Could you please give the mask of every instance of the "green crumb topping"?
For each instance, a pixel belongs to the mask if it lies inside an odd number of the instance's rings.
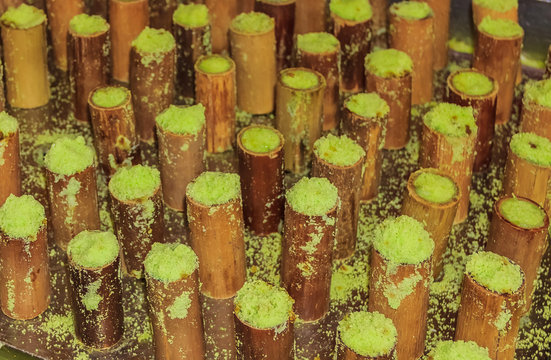
[[[190,308],[192,302],[190,297],[191,293],[190,291],[184,291],[181,295],[175,298],[173,304],[167,308],[168,314],[171,319],[184,319],[187,317],[189,306]]]
[[[454,182],[448,177],[429,172],[422,172],[414,181],[413,185],[414,185],[416,193],[422,198],[427,201],[440,204],[450,202],[457,193],[457,188]]]
[[[524,97],[528,100],[532,101],[542,106],[546,107],[551,108],[551,78],[546,80],[528,82],[525,88]]]
[[[418,264],[430,258],[434,249],[434,243],[429,234],[420,222],[406,215],[403,215],[397,218],[390,218],[383,221],[377,229],[375,235],[373,242],[374,247],[384,258],[393,263],[400,264]]]
[[[136,48],[139,52],[151,54],[159,54],[166,53],[174,49],[175,45],[175,40],[173,36],[169,31],[162,29],[158,29],[147,27],[141,31],[137,38],[132,41],[132,46]]]
[[[511,38],[516,37],[523,35],[523,30],[521,26],[516,22],[508,19],[494,19],[487,15],[481,22],[478,27],[478,30],[497,37]]]
[[[251,12],[247,13],[242,13],[237,16],[232,20],[231,27],[234,31],[250,34],[258,34],[265,33],[273,29],[274,29],[275,23],[274,19],[267,15],[263,13],[259,12]]]
[[[149,166],[137,165],[126,168],[120,168],[113,176],[109,182],[108,186],[111,194],[121,201],[126,201],[150,198],[160,186],[160,174],[158,170]]]
[[[104,32],[108,30],[109,26],[106,20],[103,17],[96,15],[80,14],[73,17],[70,22],[69,25],[70,28],[74,33],[82,35],[91,35]]]
[[[205,109],[202,103],[186,107],[171,105],[169,107],[156,117],[156,122],[159,127],[166,131],[183,135],[189,134],[190,135],[197,135],[201,129],[205,124]]]
[[[509,293],[513,293],[521,287],[524,275],[520,267],[512,262],[506,257],[490,252],[481,251],[470,256],[466,264],[465,272],[473,278],[476,282],[492,291],[503,294]]]
[[[30,195],[23,195],[19,197],[11,194],[0,208],[0,229],[3,233],[12,238],[19,238],[31,241],[36,240],[36,236],[39,231],[45,222],[45,211],[42,205]]]
[[[331,164],[344,167],[353,165],[362,159],[362,157],[366,155],[362,147],[360,146],[353,140],[344,135],[338,137],[329,133],[327,136],[319,138],[314,144],[314,153],[320,158]]]
[[[207,6],[203,4],[192,4],[180,4],[174,12],[173,15],[173,22],[177,24],[181,25],[185,27],[202,27],[208,25],[209,21],[209,15]]]
[[[325,32],[313,32],[311,33],[301,34],[297,35],[297,48],[304,51],[312,53],[324,53],[337,51],[339,48],[339,42],[337,38],[333,35]]]
[[[400,77],[410,73],[413,71],[413,63],[409,55],[404,52],[394,49],[382,49],[368,54],[365,59],[365,69],[376,76],[387,78],[392,77]]]
[[[397,341],[397,331],[392,321],[381,314],[377,312],[371,312],[360,311],[354,312],[347,315],[339,322],[338,331],[341,341],[349,348],[359,355],[366,357],[382,357],[389,354],[395,346]]]
[[[434,360],[490,360],[488,349],[480,346],[473,341],[459,341],[440,341],[430,353],[429,356]]]
[[[309,178],[304,177],[286,192],[286,199],[290,206],[297,212],[311,216],[324,216],[337,205],[338,197],[338,192],[336,187],[326,178],[319,178],[315,177]]]
[[[510,148],[516,155],[525,160],[537,165],[546,167],[551,166],[551,142],[546,138],[537,135],[533,133],[518,133],[513,135],[510,142]]]
[[[187,195],[196,201],[204,205],[209,206],[224,204],[234,199],[237,199],[241,197],[240,179],[239,175],[232,173],[214,172],[206,171],[201,174],[192,182],[187,187]]]
[[[395,15],[402,18],[409,20],[420,20],[432,16],[433,12],[429,5],[425,2],[415,1],[401,1],[403,2],[394,3],[390,8],[390,12]]]
[[[472,133],[476,134],[478,128],[474,117],[472,107],[466,107],[448,103],[439,103],[423,117],[424,123],[430,128],[447,136],[454,137],[469,137]]]
[[[281,144],[281,140],[278,134],[272,128],[264,127],[251,127],[243,132],[241,136],[241,142],[244,148],[250,151],[258,153],[266,153],[271,151],[277,148]]]
[[[486,8],[500,12],[505,12],[513,8],[518,8],[518,0],[473,0],[473,3]]]
[[[91,231],[85,230],[76,235],[69,243],[67,249],[67,253],[76,264],[82,267],[89,268],[100,268],[113,262],[119,254],[119,245],[116,237],[112,232],[100,231]]]
[[[19,7],[10,7],[4,12],[0,18],[0,21],[6,26],[17,29],[28,29],[36,26],[41,24],[46,21],[46,14],[41,10],[33,6],[30,6],[22,3]]]
[[[372,16],[372,9],[368,0],[331,0],[329,6],[331,12],[343,19],[347,20],[360,22],[369,20]]]
[[[123,87],[117,86],[109,86],[107,87],[100,88],[93,92],[92,98],[92,102],[97,106],[105,108],[109,108],[116,107],[121,105],[129,98],[130,94],[129,90]]]
[[[320,80],[316,73],[312,71],[297,69],[291,69],[289,70],[285,70],[281,75],[281,80],[283,84],[292,88],[300,90],[310,89],[319,86]]]
[[[381,98],[377,93],[374,92],[370,93],[362,93],[353,95],[348,98],[345,102],[345,107],[349,110],[357,115],[367,118],[377,118],[385,116],[389,113],[389,107],[386,101]]]
[[[2,111],[1,113],[0,111],[0,134],[2,137],[6,137],[10,135],[10,134],[14,134],[18,129],[18,124],[17,120],[6,112]]]
[[[484,74],[472,71],[462,71],[453,76],[452,81],[453,86],[459,91],[465,94],[473,96],[480,96],[485,95],[491,93],[494,89],[494,85],[492,80]]]
[[[101,280],[96,281],[91,283],[87,286],[86,293],[82,297],[82,303],[86,309],[90,311],[97,310],[102,299],[102,296],[97,293],[101,285]]]
[[[530,229],[543,227],[546,214],[542,208],[527,200],[513,197],[514,198],[509,198],[501,202],[500,207],[500,211],[504,218],[513,224],[523,228]]]
[[[175,243],[153,243],[152,247],[146,257],[144,264],[145,271],[153,278],[167,283],[177,281],[192,274],[198,267],[198,258],[192,249],[187,245]]]
[[[263,329],[275,328],[281,326],[285,326],[287,322],[292,315],[293,300],[283,288],[271,285],[261,280],[247,281],[239,291],[238,291],[234,301],[236,315],[242,321],[256,328]]]
[[[73,139],[66,137],[60,138],[53,143],[44,158],[44,164],[53,173],[64,175],[71,175],[84,170],[93,164],[94,160],[94,149],[87,145],[86,144],[84,139],[81,135]]]
[[[229,70],[232,66],[231,60],[221,55],[214,54],[205,57],[200,61],[198,65],[199,69],[207,73],[216,74],[223,73]]]

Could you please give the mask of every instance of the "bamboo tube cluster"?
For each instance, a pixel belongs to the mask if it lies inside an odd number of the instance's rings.
[[[70,20],[75,16],[84,12],[85,5],[83,0],[45,0],[48,15],[51,33],[54,56],[54,61],[57,68],[66,72],[68,63],[67,60],[67,36]]]
[[[10,194],[17,196],[21,196],[21,180],[20,157],[19,126],[17,120],[5,112],[0,112],[0,150],[1,154],[0,159],[0,173],[3,174],[0,184],[0,207],[6,200]]]
[[[545,96],[551,89],[551,80],[547,80],[527,84],[525,90],[522,101],[522,106],[520,130],[522,132],[530,132],[546,138],[551,141],[551,104],[545,101]]]

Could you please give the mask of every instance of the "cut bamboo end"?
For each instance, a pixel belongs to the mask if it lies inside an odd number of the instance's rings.
[[[328,26],[327,21],[329,11],[326,0],[296,0],[295,20],[294,34],[303,34],[311,32],[322,32],[327,31]]]
[[[440,70],[445,68],[448,62],[448,46],[447,44],[449,36],[450,15],[451,5],[451,0],[416,0],[426,2],[434,12],[434,70]]]
[[[67,53],[67,35],[69,28],[69,21],[75,16],[84,12],[85,5],[83,0],[46,0],[46,7],[50,26],[54,57],[54,61],[57,68],[63,71],[67,71],[68,62]]]
[[[238,359],[236,344],[236,335],[234,309],[234,298],[222,299],[214,299],[201,294],[204,328],[204,334],[206,346],[206,351],[205,358],[210,359],[214,359],[220,357],[224,359]]]
[[[172,26],[172,16],[178,5],[178,0],[149,0],[150,21],[151,27],[159,29],[171,30]]]
[[[230,49],[230,42],[228,34],[231,24],[232,19],[238,14],[238,5],[243,1],[233,0],[222,1],[214,0],[202,0],[208,8],[209,12],[212,16],[211,22],[212,28],[212,49],[213,53],[227,53]]]
[[[6,200],[10,194],[17,196],[21,196],[21,180],[19,130],[17,129],[14,133],[8,134],[1,134],[0,143],[0,148],[2,152],[0,159],[0,173],[3,174],[0,184],[0,207]]]
[[[533,133],[551,140],[551,107],[544,106],[524,96],[522,101],[522,105],[520,129],[521,132],[526,132]]]
[[[509,9],[505,11],[499,11],[485,6],[476,1],[472,1],[472,7],[473,19],[475,26],[478,26],[484,18],[488,16],[494,19],[507,19],[518,23],[518,7],[514,6]]]

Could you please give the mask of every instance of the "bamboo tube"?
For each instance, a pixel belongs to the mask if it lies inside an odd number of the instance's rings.
[[[409,140],[410,118],[412,91],[412,78],[413,64],[411,58],[406,53],[393,49],[386,49],[377,51],[367,55],[365,63],[366,79],[366,92],[376,92],[386,103],[389,107],[388,117],[386,127],[386,134],[384,138],[384,149],[400,149],[406,146]]]
[[[314,321],[323,317],[329,311],[332,253],[336,231],[335,223],[337,218],[338,198],[338,190],[325,178],[303,178],[290,189],[286,194],[284,221],[284,231],[281,269],[282,283],[295,302],[294,311],[303,321]]]
[[[225,299],[213,299],[201,293],[204,327],[204,332],[206,353],[205,358],[210,359],[223,358],[221,359],[237,360],[236,333],[234,315],[234,298],[232,297]]]
[[[236,0],[218,1],[220,0],[203,0],[209,11],[212,16],[211,22],[212,26],[212,49],[214,53],[227,53],[229,49],[229,43],[228,32],[231,27],[232,19],[238,15],[238,7],[240,1]]]
[[[200,104],[185,108],[172,105],[156,117],[160,170],[163,192],[163,198],[166,205],[177,211],[185,211],[185,194],[187,185],[195,178],[205,170],[204,156],[205,138],[205,124],[204,107]]]
[[[486,360],[492,360],[488,355],[488,349],[480,346],[472,341],[449,341],[439,341],[427,356],[427,360],[432,360],[444,358],[445,359],[450,356],[462,356],[467,359]]]
[[[112,232],[90,231],[82,231],[69,242],[67,250],[69,278],[72,290],[72,299],[75,318],[75,330],[77,338],[85,345],[95,348],[102,349],[111,347],[118,343],[122,337],[124,329],[122,299],[122,280],[120,276],[120,267],[119,246],[116,238]]]
[[[170,31],[172,27],[172,16],[178,5],[178,0],[150,0],[149,3],[150,18],[149,20],[152,28],[163,29]]]
[[[255,12],[240,14],[232,22],[229,28],[232,57],[236,65],[237,104],[240,109],[253,114],[264,114],[272,112],[274,107],[274,86],[276,82],[275,29],[275,21],[266,14]],[[251,23],[258,25],[255,27],[248,27]]]
[[[91,91],[100,86],[105,86],[108,84],[110,72],[110,57],[109,26],[105,19],[95,16],[90,16],[83,14],[73,18],[70,22],[67,41],[68,43],[68,50],[67,57],[70,82],[72,89],[74,111],[75,119],[83,121],[89,121],[88,108],[88,98]]]
[[[396,353],[397,359],[417,359],[423,355],[425,342],[429,293],[429,287],[432,280],[432,255],[434,244],[428,232],[424,230],[423,225],[416,220],[407,216],[402,216],[396,219],[388,219],[380,225],[380,230],[373,243],[370,265],[371,269],[368,307],[370,311],[377,311],[393,321],[397,331],[398,340],[396,346]],[[402,257],[402,251],[412,251],[411,257]]]
[[[469,199],[475,150],[475,144],[477,133],[477,127],[473,114],[472,108],[459,106],[454,104],[440,103],[424,116],[419,161],[419,167],[424,168],[432,167],[440,170],[453,178],[460,191],[460,197],[454,223],[461,223],[467,218],[469,210]]]
[[[373,14],[372,19],[372,29],[374,33],[374,37],[376,37],[386,33],[387,29],[388,21],[388,0],[371,0],[370,2],[372,9]]]
[[[238,13],[250,12],[254,10],[255,0],[242,0],[238,2],[237,7],[237,13],[240,14]]]
[[[306,33],[308,34],[298,35],[295,52],[295,60],[296,66],[308,68],[312,69],[320,73],[326,79],[326,86],[325,95],[323,103],[323,118],[322,131],[329,131],[339,127],[339,110],[340,94],[339,90],[340,76],[340,44],[336,37],[328,33]]]
[[[140,165],[119,169],[111,179],[108,185],[111,202],[111,210],[113,217],[113,221],[117,236],[122,247],[122,251],[126,272],[133,277],[142,278],[143,263],[154,242],[163,242],[164,223],[160,176],[159,171],[154,168]]]
[[[322,32],[327,31],[327,23],[328,11],[327,2],[324,0],[296,0],[295,15],[296,22],[295,20],[294,34],[304,34],[312,32]]]
[[[343,108],[342,126],[342,133],[354,140],[363,148],[366,153],[363,174],[363,179],[360,192],[360,201],[368,201],[377,196],[381,177],[382,163],[383,158],[382,149],[384,145],[385,132],[389,110],[388,105],[377,94],[372,93],[367,94],[363,93],[350,96],[345,100]]]
[[[5,315],[13,319],[24,320],[35,318],[41,314],[48,308],[50,301],[50,282],[48,264],[47,233],[46,227],[47,223],[44,210],[41,204],[29,195],[18,197],[12,194],[6,200],[0,211],[2,220],[0,224],[0,308]]]
[[[448,62],[448,47],[447,43],[449,38],[450,12],[451,8],[451,0],[415,0],[418,1],[422,1],[427,3],[433,11],[434,15],[434,70],[440,70],[446,67]]]
[[[239,162],[239,171],[243,201],[243,212],[245,225],[256,235],[264,236],[278,231],[279,225],[283,218],[284,204],[283,194],[284,190],[284,175],[283,156],[284,139],[282,133],[268,126],[252,125],[241,130],[237,136],[237,151]]]
[[[422,104],[431,101],[433,95],[434,51],[434,14],[431,8],[426,3],[405,1],[391,5],[389,13],[389,47],[405,52],[410,56],[413,62],[412,83],[412,105]],[[409,15],[408,11],[414,7],[420,10],[417,16]]]
[[[132,41],[140,34],[143,29],[149,25],[149,15],[148,0],[109,0],[109,19],[111,28],[112,58],[112,75],[114,80],[124,83],[129,83],[130,55]]]
[[[6,11],[9,7],[16,7],[24,3],[24,0],[1,0],[0,3],[0,13],[2,13]]]
[[[242,286],[245,280],[245,250],[243,228],[243,215],[241,201],[240,181],[238,174],[229,174],[214,172],[204,172],[188,185],[186,194],[187,212],[191,238],[191,244],[199,259],[200,264],[199,275],[202,285],[201,290],[202,294],[215,299],[226,299],[232,297]]]
[[[195,65],[195,86],[196,102],[205,105],[206,131],[206,148],[208,152],[213,153],[223,152],[232,148],[234,142],[234,138],[236,122],[235,114],[236,104],[236,65],[229,57],[217,55],[200,56]]]
[[[84,0],[46,0],[46,6],[50,27],[53,48],[54,56],[54,62],[57,68],[63,71],[67,71],[67,35],[69,28],[69,21],[75,16],[84,12]]]
[[[12,8],[4,13],[0,19],[3,48],[4,63],[6,71],[6,79],[7,99],[10,106],[24,109],[40,107],[48,103],[50,95],[47,64],[46,17],[42,10],[23,4],[16,8]],[[19,21],[18,16],[25,12],[33,14],[33,22],[24,23]]]
[[[326,84],[322,75],[316,71],[304,68],[291,68],[282,70],[279,74],[276,89],[276,106],[275,119],[276,127],[283,135],[285,139],[284,152],[284,161],[285,169],[295,173],[301,173],[305,171],[310,160],[314,142],[321,136],[324,91]]]
[[[0,183],[0,207],[6,200],[10,194],[17,196],[21,195],[20,145],[19,138],[19,126],[16,119],[5,112],[0,112],[0,173],[2,176]]]
[[[491,359],[513,359],[515,354],[516,340],[524,303],[524,291],[525,283],[524,274],[520,267],[505,257],[489,252],[479,252],[471,257],[466,266],[466,270],[462,285],[461,300],[457,317],[456,331],[454,340],[474,341],[480,346],[488,348]],[[492,275],[487,277],[477,271],[478,265],[482,268],[486,266],[501,266]],[[502,270],[506,266],[511,267],[510,271]],[[497,283],[504,286],[496,287]],[[486,265],[491,263],[496,265]]]
[[[92,15],[98,15],[106,19],[108,18],[108,6],[109,8],[108,0],[88,0],[87,3],[87,13],[91,14]]]
[[[61,138],[53,143],[50,149],[44,158],[48,196],[50,208],[51,224],[53,231],[55,242],[61,249],[66,250],[68,242],[82,231],[100,229],[96,179],[96,165],[94,159],[94,150],[85,144],[84,138],[80,136],[75,139]]]
[[[486,5],[483,1],[477,0],[472,0],[472,8],[473,20],[476,27],[481,23],[484,18],[489,16],[493,19],[507,19],[518,23],[518,6],[513,5],[513,2],[507,2],[510,4],[510,8],[504,1],[504,5],[500,6],[500,2],[498,1],[494,2],[497,8],[493,8],[486,3]]]
[[[547,80],[527,84],[525,90],[522,101],[522,105],[520,129],[521,132],[530,132],[546,138],[551,141],[551,104],[545,101],[545,96],[551,89],[551,80]]]
[[[155,357],[159,359],[205,359],[205,344],[203,336],[203,325],[198,287],[198,265],[197,257],[191,248],[182,244],[163,244],[155,243],[146,258],[145,263],[146,292],[153,326]]]

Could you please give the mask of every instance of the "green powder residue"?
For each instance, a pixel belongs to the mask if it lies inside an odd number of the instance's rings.
[[[6,112],[2,111],[1,113],[0,111],[0,134],[2,137],[6,137],[10,135],[10,134],[14,134],[18,129],[18,124],[17,120]]]
[[[401,51],[394,49],[385,49],[381,50],[375,51],[367,55],[365,59],[365,67],[367,71],[377,76],[386,78],[391,77],[400,77],[410,73],[413,71],[413,63],[409,55]]]
[[[421,198],[430,202],[442,204],[451,201],[457,192],[457,188],[454,182],[448,177],[428,172],[422,172],[415,180],[413,184],[416,192]]]
[[[205,171],[187,186],[187,195],[196,201],[204,205],[209,206],[224,204],[230,201],[241,197],[240,179],[239,175],[232,173],[215,172]]]
[[[85,230],[76,235],[69,243],[67,249],[67,253],[73,261],[73,262],[82,267],[89,268],[100,268],[113,262],[119,254],[119,245],[116,237],[112,232],[100,231],[91,231]]]
[[[285,70],[281,76],[281,80],[283,84],[294,89],[302,90],[309,89],[319,86],[320,81],[316,73],[312,71],[297,69]]]
[[[92,98],[92,102],[97,106],[105,108],[110,108],[119,106],[123,104],[128,99],[130,95],[130,91],[124,87],[116,86],[109,86],[107,87],[99,88],[93,93]]]
[[[281,142],[279,135],[273,129],[265,127],[251,127],[245,131],[241,136],[241,142],[244,148],[250,151],[258,153],[266,153],[271,151],[275,149],[280,146]]]
[[[180,4],[174,12],[173,15],[173,21],[174,23],[182,26],[191,28],[196,27],[201,27],[205,26],[209,24],[209,15],[207,6],[203,4]]]
[[[475,120],[472,107],[466,107],[448,103],[439,103],[424,116],[423,120],[426,125],[433,130],[447,136],[454,137],[469,137],[472,133],[476,133],[478,129]]]
[[[263,329],[270,329],[285,325],[292,315],[293,300],[283,288],[271,285],[261,280],[247,281],[239,291],[238,291],[234,301],[236,315],[242,321],[256,328]]]
[[[19,197],[11,194],[0,208],[0,229],[3,233],[12,238],[20,238],[29,241],[35,241],[37,233],[45,225],[45,211],[42,205],[30,195],[23,195]]]
[[[518,8],[518,0],[473,0],[473,3],[486,8],[500,12],[505,12],[513,8]]]
[[[373,14],[371,6],[368,0],[331,0],[329,6],[331,12],[343,19],[351,21],[361,22],[369,20]]]
[[[395,346],[397,342],[397,331],[391,319],[386,318],[385,316],[377,312],[371,312],[360,311],[354,312],[347,315],[339,322],[338,329],[340,340],[349,348],[359,355],[370,358],[383,357],[389,354]]]
[[[512,293],[518,290],[521,286],[523,282],[524,274],[519,266],[511,262],[505,257],[491,252],[481,251],[470,256],[467,262],[465,272],[473,278],[476,282],[492,291],[502,294]]]
[[[46,17],[45,13],[41,10],[35,7],[24,4],[19,5],[21,6],[15,7],[9,7],[3,14],[0,18],[0,21],[6,26],[17,29],[28,29],[36,26],[41,24],[46,21]]]
[[[186,107],[171,105],[156,117],[156,122],[159,127],[168,132],[184,135],[197,135],[205,124],[205,107],[201,104],[198,104]]]
[[[473,341],[466,341],[442,341],[436,344],[435,348],[430,352],[429,356],[434,360],[490,360],[489,354],[487,348],[482,347]]]
[[[192,274],[198,267],[198,260],[196,255],[192,249],[187,245],[175,243],[153,243],[151,250],[149,251],[144,262],[145,271],[153,278],[167,283],[177,281]]]
[[[147,27],[132,41],[132,46],[136,48],[140,52],[150,54],[161,54],[166,53],[174,49],[176,44],[173,35],[169,31],[162,29],[158,29]]]
[[[516,22],[508,19],[494,19],[487,15],[481,22],[478,27],[478,30],[491,35],[498,37],[510,38],[517,37],[523,35],[523,30],[521,26]]]
[[[93,164],[94,160],[94,149],[87,145],[86,144],[84,138],[80,136],[73,139],[68,137],[64,137],[57,140],[51,145],[50,149],[44,158],[44,164],[53,173],[64,175],[72,175],[84,170]]]
[[[91,35],[104,32],[108,30],[109,26],[106,20],[103,17],[96,15],[80,14],[73,17],[70,22],[69,25],[70,28],[74,33],[82,35]]]
[[[403,299],[412,294],[414,290],[417,285],[422,279],[421,275],[415,274],[411,276],[404,279],[400,282],[396,284],[392,283],[388,283],[384,288],[383,292],[386,298],[389,305],[392,309],[398,309]]]
[[[503,217],[515,225],[527,229],[541,228],[544,225],[545,213],[543,209],[531,202],[526,200],[513,197],[505,200],[500,204],[500,211]]]
[[[390,12],[395,15],[402,18],[409,20],[419,20],[424,19],[432,15],[433,12],[429,5],[425,2],[415,1],[401,1],[403,2],[394,3],[390,8]]]
[[[119,200],[126,201],[150,198],[160,186],[160,174],[157,169],[149,166],[138,165],[126,168],[120,168],[113,176],[108,185],[110,193]]]
[[[101,285],[101,280],[97,280],[97,281],[90,283],[87,288],[86,293],[82,297],[82,303],[88,311],[97,310],[102,299],[102,296],[97,293]]]
[[[537,135],[533,133],[518,133],[513,135],[510,142],[510,147],[513,153],[514,153],[519,157],[537,165],[546,167],[551,166],[551,142],[546,138]]]
[[[252,34],[258,34],[265,33],[273,29],[275,25],[274,19],[267,15],[263,13],[259,12],[250,12],[248,13],[242,13],[237,16],[232,20],[231,24],[231,28],[235,31],[243,33]]]
[[[168,316],[172,319],[185,319],[187,316],[189,308],[191,305],[191,297],[190,299],[191,292],[185,290],[181,295],[175,298],[173,304],[167,308]]]
[[[339,49],[339,42],[337,38],[333,35],[325,32],[313,32],[311,33],[301,34],[297,35],[297,48],[303,51],[314,53],[324,53],[333,52]]]
[[[492,92],[494,88],[493,81],[484,74],[472,71],[462,71],[455,75],[452,79],[452,83],[455,88],[460,92],[468,95],[475,96],[480,96],[488,94]]]
[[[512,313],[502,305],[502,308],[499,314],[495,320],[494,323],[498,331],[502,332],[508,328],[509,321],[510,321],[512,317]]]
[[[528,100],[545,107],[551,108],[551,78],[546,80],[528,82],[525,87],[524,98]]]
[[[320,158],[331,164],[344,167],[351,166],[359,162],[366,154],[362,147],[358,145],[355,141],[344,135],[338,137],[332,134],[328,134],[327,136],[319,138],[314,144],[314,153]]]
[[[338,197],[338,192],[336,187],[326,178],[315,178],[317,177],[308,178],[304,177],[297,182],[293,187],[286,192],[286,197],[287,201],[294,211],[303,214],[311,216],[324,216],[337,205]]]
[[[379,118],[384,116],[389,113],[389,107],[386,101],[381,98],[377,93],[374,92],[370,93],[362,93],[353,95],[348,98],[345,102],[345,107],[355,114],[363,117],[370,118]]]
[[[221,55],[213,54],[202,58],[198,65],[199,69],[207,73],[216,74],[223,73],[229,70],[232,66],[231,61],[227,58]]]

